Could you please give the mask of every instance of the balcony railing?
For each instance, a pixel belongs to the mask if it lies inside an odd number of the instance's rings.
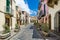
[[[58,4],[58,0],[48,0],[48,1],[47,5],[54,8],[55,3],[57,5]]]
[[[13,15],[14,10],[8,6],[5,6],[5,10],[4,8],[6,14]]]
[[[38,19],[42,19],[40,18],[43,17],[47,14],[41,10],[38,16]]]

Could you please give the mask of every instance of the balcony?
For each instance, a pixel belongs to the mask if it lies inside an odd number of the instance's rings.
[[[40,20],[42,15],[42,11],[40,11],[40,13],[38,15],[38,19]]]
[[[40,13],[40,17],[44,17],[46,13],[45,14],[45,10],[44,13],[41,9]]]
[[[5,5],[4,11],[5,9],[5,14],[12,16],[13,16],[13,14],[14,10],[8,6],[6,7]]]
[[[41,16],[42,17],[43,17],[47,14],[44,12],[44,14],[42,11]]]
[[[46,14],[46,11],[42,12],[44,11],[41,10],[38,16],[39,21],[40,20],[42,16],[43,18]]]
[[[48,1],[47,5],[53,8],[55,7],[53,6],[58,4],[58,0],[48,0]]]
[[[39,21],[41,18],[40,16],[37,17]]]

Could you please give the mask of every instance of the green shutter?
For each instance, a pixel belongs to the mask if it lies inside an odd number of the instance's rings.
[[[6,0],[6,11],[9,12],[10,10],[10,0]]]

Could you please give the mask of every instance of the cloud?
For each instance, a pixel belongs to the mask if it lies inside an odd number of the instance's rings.
[[[16,5],[20,6],[21,8],[21,10],[28,12],[30,15],[31,13],[30,12],[30,8],[29,8],[27,3],[24,2],[24,0],[16,0]]]
[[[26,4],[24,0],[14,0],[16,1],[16,5],[20,6],[22,8],[20,9],[29,13],[29,14],[33,14],[34,12],[35,16],[37,12],[30,9],[27,2]]]
[[[31,14],[32,14],[36,15],[37,13],[37,11],[30,10]]]

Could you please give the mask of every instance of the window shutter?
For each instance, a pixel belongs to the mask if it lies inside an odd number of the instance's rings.
[[[44,16],[46,13],[46,5],[44,3]]]
[[[10,10],[10,0],[6,0],[6,11],[9,12]]]

